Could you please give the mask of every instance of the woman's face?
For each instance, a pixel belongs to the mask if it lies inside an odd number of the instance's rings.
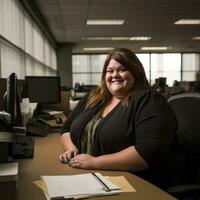
[[[125,97],[128,92],[133,88],[134,84],[134,79],[131,73],[123,66],[120,63],[113,59],[111,59],[107,67],[105,78],[107,87],[111,94],[114,96],[121,98]]]

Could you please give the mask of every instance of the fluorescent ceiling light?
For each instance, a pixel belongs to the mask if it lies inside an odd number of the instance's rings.
[[[125,21],[124,19],[115,19],[111,20],[113,19],[108,19],[94,20],[90,19],[92,20],[87,20],[86,24],[89,25],[123,25]]]
[[[132,40],[137,41],[144,41],[149,40],[152,38],[150,37],[138,36],[135,36],[131,37],[112,37],[112,40],[131,40],[134,41]]]
[[[182,25],[195,25],[200,24],[200,19],[181,19],[177,21],[173,24]]]
[[[143,41],[149,40],[152,38],[148,36],[133,36],[135,37],[131,37],[130,40]]]
[[[82,40],[111,40],[111,37],[82,37]]]
[[[111,37],[111,40],[130,40],[130,37]]]
[[[171,47],[167,47],[163,46],[164,47],[160,46],[162,47],[142,47],[141,50],[164,50],[171,49]]]
[[[87,48],[83,48],[84,51],[105,51],[112,50],[115,48],[111,47],[90,47],[92,48],[89,47]]]
[[[83,37],[82,40],[130,40],[141,41],[150,40],[151,38],[152,37],[148,37],[138,36],[137,37],[135,36],[133,37]]]
[[[194,36],[196,37],[192,37],[192,40],[200,40],[200,36]]]

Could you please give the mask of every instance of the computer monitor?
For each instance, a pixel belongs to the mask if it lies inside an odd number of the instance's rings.
[[[4,96],[7,89],[7,79],[5,78],[0,78],[0,111],[4,110],[5,108],[4,102],[5,104],[4,100]]]
[[[20,108],[20,97],[18,89],[17,79],[17,75],[14,73],[12,73],[7,79],[7,85],[6,92],[4,98],[5,101],[4,106],[5,106],[4,110],[11,115],[11,125],[14,126],[18,126],[22,125],[21,111]]]
[[[29,99],[30,102],[34,102],[38,103],[37,110],[37,112],[42,112],[43,107],[44,109],[45,104],[56,103],[60,102],[60,77],[58,76],[27,76],[25,77],[26,85],[26,94]]]

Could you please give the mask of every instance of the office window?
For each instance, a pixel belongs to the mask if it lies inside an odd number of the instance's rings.
[[[45,75],[45,69],[42,63],[38,62],[34,62],[34,75],[41,76]]]
[[[50,67],[54,68],[52,69],[57,69],[57,57],[56,52],[50,45],[51,52],[50,56],[51,55],[50,59],[51,57],[51,63]]]
[[[80,84],[84,83],[85,84],[89,84],[91,83],[90,68],[90,56],[88,55],[74,55],[73,57],[72,55],[72,60],[73,66],[72,70],[73,76],[73,85],[75,85],[75,83],[80,83]]]
[[[12,48],[12,46],[7,44],[1,43],[1,59],[0,57],[1,63],[1,77],[3,78],[7,78],[11,73],[15,72],[17,75],[19,79],[23,79],[25,75],[25,69],[24,56],[23,52],[19,51],[18,49]]]
[[[0,13],[0,35],[3,35],[4,25],[4,6],[2,5],[6,4],[2,1],[4,0],[1,0]]]
[[[195,81],[197,78],[197,76],[195,72],[183,72],[182,79],[182,81]]]
[[[41,32],[38,27],[34,24],[33,34],[33,38],[34,44],[33,43],[34,51],[34,57],[39,60],[39,61],[44,62],[44,40]]]
[[[107,56],[108,55],[91,55],[91,72],[95,73],[99,73],[101,74],[102,72],[104,63]]]
[[[193,81],[197,80],[197,75],[200,71],[200,54],[196,54],[190,53],[187,54],[185,53],[181,55],[183,56],[182,59],[182,63],[183,61],[182,66],[183,66],[182,69],[182,80],[185,81]]]
[[[103,68],[104,63],[107,56],[107,54],[100,54],[96,55],[73,55],[72,59],[73,73],[73,86],[76,82],[87,84],[92,84],[97,85],[99,84],[101,80],[101,76]],[[149,79],[150,63],[150,55],[148,54],[137,54],[137,55],[144,67],[147,78],[148,79]]]
[[[56,51],[52,44],[49,42],[43,33],[29,15],[24,9],[19,0],[0,0],[0,47],[1,48],[0,55],[0,77],[6,77],[13,72],[17,73],[20,78],[24,78],[25,75],[38,75],[44,75],[55,74],[57,69],[57,62]]]
[[[135,55],[138,57],[142,64],[144,68],[147,79],[150,81],[150,55],[146,53],[146,54],[139,53]]]
[[[17,46],[23,49],[24,49],[24,28],[23,13],[23,9],[19,1],[15,0],[1,0],[1,23],[1,35],[3,35],[6,39],[10,41]]]
[[[104,62],[107,55],[73,55],[72,58],[72,63],[73,81],[73,85],[75,85],[75,83],[86,84],[98,85],[100,83],[101,79],[101,75],[103,67]]]
[[[33,24],[32,20],[26,11],[24,16],[25,32],[25,52],[31,55],[32,56],[34,56],[33,47]]]
[[[101,73],[93,73],[91,77],[91,84],[94,85],[99,85],[101,81]]]
[[[73,74],[73,85],[74,87],[75,83],[85,84],[89,85],[87,84],[91,84],[91,76],[89,74],[83,73],[85,74],[79,73],[77,74]]]
[[[180,80],[181,58],[181,54],[177,53],[178,54],[150,54],[146,53],[144,54],[140,53],[136,53],[137,56],[143,65],[146,75],[147,79],[153,84],[155,82],[155,78],[162,77],[167,77],[167,83],[168,85],[172,85],[175,79],[176,80]],[[74,55],[72,64],[73,66],[73,85],[77,82],[87,84],[99,84],[101,79],[101,75],[104,63],[107,55],[105,54],[101,54],[103,55]]]
[[[161,77],[166,77],[168,86],[172,86],[175,80],[179,81],[183,80],[184,81],[192,81],[199,80],[200,74],[200,54],[186,53],[188,54],[174,53],[151,53],[153,54],[145,53],[146,54],[136,53],[137,56],[143,65],[148,80],[149,80],[152,86],[155,82],[155,79]],[[99,84],[101,79],[101,74],[104,62],[106,58],[107,54],[100,54],[96,55],[88,54],[86,55],[73,55],[72,59],[73,75],[73,85],[77,82],[87,84]]]
[[[101,76],[103,68],[104,63],[107,56],[108,55],[91,55],[91,73],[92,71],[91,76],[91,84],[96,85],[98,85],[101,81]]]
[[[73,70],[72,68],[73,73],[83,73],[90,72],[90,56],[88,55],[74,55],[72,56]]]
[[[56,52],[48,40],[44,38],[44,50],[45,64],[51,68],[55,70],[57,69],[57,61]]]
[[[172,86],[175,80],[180,81],[181,75],[181,54],[179,53],[162,53],[158,54],[156,53],[154,54],[155,53],[151,54],[151,84],[155,83],[155,79],[161,77],[166,77],[168,86]]]
[[[45,64],[49,66],[51,65],[51,61],[50,63],[51,59],[51,52],[50,45],[47,39],[44,40],[45,52]]]
[[[45,75],[48,76],[57,76],[58,75],[56,70],[53,69],[49,67],[46,67],[45,70]]]
[[[26,74],[27,76],[31,76],[35,75],[34,68],[34,59],[31,57],[27,55],[26,58]]]

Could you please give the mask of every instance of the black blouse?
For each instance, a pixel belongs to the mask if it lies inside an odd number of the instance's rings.
[[[138,152],[148,164],[151,167],[165,158],[173,142],[177,125],[175,115],[164,98],[154,90],[150,89],[138,91],[132,99],[128,107],[124,106],[120,101],[106,117],[102,119],[96,130],[92,154],[95,156],[114,153],[124,149],[132,145],[134,145]],[[73,143],[75,144],[80,152],[80,144],[81,138],[84,133],[84,129],[90,119],[99,111],[100,107],[98,106],[85,110],[85,105],[89,95],[86,95],[78,104],[74,110],[69,115],[63,126],[62,133],[69,132]]]

